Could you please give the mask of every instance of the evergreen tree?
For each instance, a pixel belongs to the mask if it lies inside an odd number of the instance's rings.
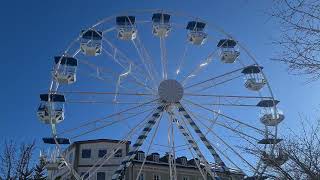
[[[33,179],[36,180],[43,180],[47,179],[45,165],[46,167],[46,160],[45,156],[40,155],[39,162],[36,166],[34,170],[34,175]]]

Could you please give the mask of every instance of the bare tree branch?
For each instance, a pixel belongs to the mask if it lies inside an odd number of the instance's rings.
[[[20,180],[24,180],[31,179],[33,171],[33,168],[30,168],[30,163],[33,153],[35,146],[35,141],[31,142],[33,143],[27,144],[23,143],[20,145],[20,149],[17,161],[16,168],[16,175]]]
[[[16,146],[14,142],[12,141],[8,141],[6,140],[3,145],[4,148],[2,153],[0,155],[0,167],[1,179],[5,179],[9,180],[12,179],[16,179],[16,177],[14,175],[14,171],[16,156]]]
[[[300,75],[302,74],[307,75],[313,80],[318,80],[320,77],[320,0],[275,0],[275,5],[270,15],[280,22],[281,26],[281,37],[273,43],[279,46],[280,51],[278,53],[277,57],[271,59],[282,62],[288,65],[289,72],[294,72]]]

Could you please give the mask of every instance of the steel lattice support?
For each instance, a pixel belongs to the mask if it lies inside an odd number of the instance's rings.
[[[115,172],[112,177],[112,180],[119,180],[127,167],[131,165],[131,162],[142,145],[150,132],[155,124],[156,124],[157,120],[160,116],[164,109],[164,105],[159,105],[156,110],[151,117],[140,134],[138,138],[133,146],[132,150],[129,152]]]
[[[212,173],[212,169],[211,169],[209,164],[200,150],[196,142],[191,135],[183,125],[184,124],[180,124],[178,120],[174,115],[172,111],[168,111],[168,114],[172,116],[173,117],[173,121],[176,122],[177,126],[181,133],[186,139],[189,144],[190,142],[190,144],[197,155],[204,164],[206,169],[206,170],[212,178],[213,180],[215,177],[216,176]]]
[[[176,102],[177,108],[178,106],[178,111],[182,113],[182,114],[188,121],[188,122],[190,125],[194,130],[208,149],[214,158],[216,163],[222,167],[225,171],[229,171],[229,170],[225,164],[217,153],[216,151],[209,141],[205,136],[198,126],[196,124],[188,113],[179,101],[177,104]]]

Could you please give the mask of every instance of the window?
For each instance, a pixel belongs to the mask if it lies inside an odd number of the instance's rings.
[[[107,154],[107,150],[105,149],[100,150],[98,152],[98,156],[99,158],[103,157]]]
[[[181,164],[183,165],[187,165],[187,159],[185,158],[181,158]]]
[[[154,154],[153,157],[153,161],[155,162],[159,162],[159,155],[158,154]]]
[[[145,154],[141,152],[139,152],[138,155],[138,159],[139,161],[143,161],[145,157]]]
[[[144,176],[145,175],[141,173],[138,179],[139,180],[145,180]]]
[[[114,155],[114,157],[122,157],[122,149],[119,149],[119,151],[118,149]]]
[[[82,158],[90,158],[91,156],[91,149],[83,149],[82,152]]]
[[[106,176],[105,172],[98,172],[97,175],[97,180],[105,180]]]
[[[153,180],[161,180],[160,175],[156,174],[153,175]]]
[[[189,177],[184,176],[182,179],[185,180],[189,180]]]
[[[89,175],[89,173],[87,173],[83,178],[83,180],[84,180],[88,179]],[[84,172],[82,172],[81,175],[81,177],[86,173]]]

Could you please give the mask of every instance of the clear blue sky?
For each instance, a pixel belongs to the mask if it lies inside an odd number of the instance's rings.
[[[50,1],[22,1],[12,0],[1,3],[0,12],[2,42],[0,46],[1,51],[0,70],[2,103],[0,105],[0,133],[1,141],[6,138],[20,140],[39,139],[43,136],[49,135],[49,129],[38,121],[35,113],[39,102],[38,95],[48,88],[50,71],[52,64],[52,57],[58,54],[66,48],[69,42],[77,36],[80,30],[93,24],[99,19],[125,10],[136,9],[164,9],[177,11],[200,17],[208,21],[213,22],[223,28],[230,33],[246,46],[256,57],[259,63],[263,65],[277,99],[281,101],[280,106],[284,111],[287,118],[281,128],[289,127],[295,130],[299,129],[297,119],[300,112],[313,118],[318,108],[319,90],[319,83],[313,83],[309,85],[304,85],[305,79],[297,76],[291,76],[287,74],[285,66],[268,60],[274,56],[277,49],[271,45],[272,38],[276,38],[279,34],[279,27],[265,12],[270,9],[272,1],[266,0],[257,1],[253,0],[233,0],[219,1],[208,0],[202,1],[196,0],[182,1],[163,0],[149,1],[145,0],[107,1],[62,0]]]

